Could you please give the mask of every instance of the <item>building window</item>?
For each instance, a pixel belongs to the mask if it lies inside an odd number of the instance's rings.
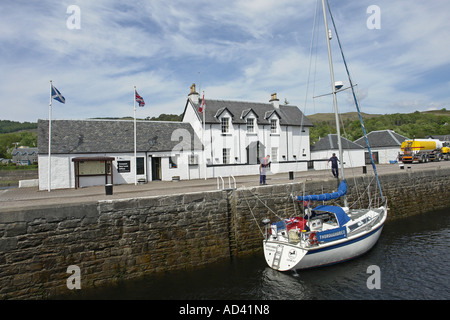
[[[271,127],[271,133],[274,134],[278,133],[277,126],[277,119],[272,119],[270,123]]]
[[[247,132],[250,133],[254,133],[254,120],[256,120],[252,118],[248,118],[247,121]]]
[[[173,155],[175,156],[170,156],[169,159],[169,168],[177,168],[178,159],[178,155]]]
[[[271,150],[271,158],[273,162],[278,162],[278,148],[276,147],[272,147]]]
[[[230,162],[230,148],[223,148],[223,164],[229,164]]]
[[[137,158],[136,159],[136,173],[139,175],[141,175],[145,173],[144,170],[144,159],[143,157],[139,157]]]
[[[222,133],[229,133],[229,118],[227,117],[225,117],[221,119],[221,129]]]

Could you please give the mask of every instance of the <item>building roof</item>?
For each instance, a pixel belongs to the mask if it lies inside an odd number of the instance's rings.
[[[38,152],[38,148],[32,147],[22,147],[18,148],[14,148],[11,154],[12,156],[21,155],[30,155],[37,154]]]
[[[368,140],[371,148],[394,147],[400,147],[402,142],[409,139],[404,136],[399,134],[392,130],[381,130],[379,131],[373,131],[368,134],[367,135]],[[368,147],[364,137],[362,137],[353,142],[365,148]]]
[[[450,135],[428,135],[430,136],[426,136],[428,137],[426,138],[437,139],[444,142],[445,141],[450,141]]]
[[[339,148],[338,145],[338,138],[337,134],[330,134],[320,139],[315,144],[310,147],[311,151],[334,150]],[[363,147],[345,138],[341,137],[341,141],[343,150],[353,149],[358,150],[358,149],[362,150],[364,148]]]
[[[275,111],[280,119],[280,125],[300,126],[309,127],[313,126],[312,122],[301,112],[297,106],[285,105],[280,105],[278,109],[271,103],[264,103],[220,100],[213,100],[205,99],[205,107],[206,111],[205,116],[205,122],[209,124],[220,124],[219,117],[226,109],[232,116],[232,123],[241,124],[246,124],[246,117],[253,112],[256,115],[257,123],[263,125],[271,124],[269,118]],[[188,99],[186,105],[186,109],[191,102],[201,123],[202,121],[202,114],[200,114],[198,110],[203,101],[200,98],[198,103],[193,103],[192,100]]]
[[[52,133],[52,154],[82,154],[105,153],[130,153],[134,152],[134,125],[133,120],[52,120],[52,125],[51,129]],[[175,122],[137,121],[136,126],[136,146],[137,152],[160,152],[190,150],[202,150],[202,145],[200,140],[189,123]],[[38,146],[39,154],[44,154],[48,153],[48,120],[38,120]]]

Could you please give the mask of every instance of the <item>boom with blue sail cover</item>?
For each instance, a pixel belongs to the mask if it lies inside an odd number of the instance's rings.
[[[340,184],[338,188],[338,191],[331,193],[327,193],[315,195],[313,195],[297,196],[297,200],[302,201],[326,201],[336,199],[346,194],[347,192],[347,185],[345,180],[343,180]]]

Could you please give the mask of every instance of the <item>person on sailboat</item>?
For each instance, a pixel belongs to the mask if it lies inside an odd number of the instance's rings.
[[[330,161],[331,162],[332,168],[331,168],[333,176],[337,178],[339,178],[338,162],[340,163],[339,159],[336,157],[335,153],[333,153],[331,158],[328,160],[327,165]]]
[[[266,183],[266,169],[270,164],[270,155],[268,155],[264,158],[263,158],[260,164],[260,185],[265,185]]]

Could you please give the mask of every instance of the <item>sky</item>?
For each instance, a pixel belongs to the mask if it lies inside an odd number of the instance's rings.
[[[191,85],[196,82],[196,89],[205,99],[268,102],[272,93],[277,93],[280,102],[298,106],[306,115],[333,111],[331,96],[312,98],[330,92],[331,85],[322,14],[316,15],[316,0],[232,0],[225,1],[179,0],[116,1],[112,0],[39,0],[0,0],[0,119],[35,122],[49,117],[50,80],[66,99],[65,105],[53,100],[52,119],[84,119],[98,117],[133,117],[134,103],[134,85],[147,104],[137,110],[137,118],[153,117],[162,114],[182,114]],[[414,1],[400,0],[330,0],[330,5],[363,112],[375,114],[406,113],[446,108],[450,110],[450,44],[448,15],[450,4],[447,0]],[[334,34],[332,44],[335,79],[348,83]],[[338,94],[339,112],[355,111],[349,89]]]

